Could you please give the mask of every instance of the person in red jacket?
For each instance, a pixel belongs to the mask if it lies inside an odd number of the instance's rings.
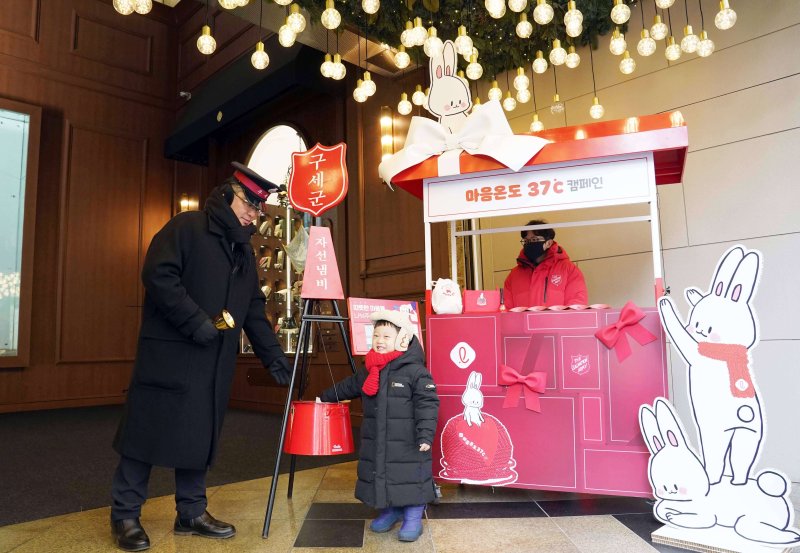
[[[539,229],[533,230],[521,231],[521,242],[523,247],[517,259],[517,266],[513,268],[504,283],[504,303],[506,308],[521,307],[588,304],[588,296],[583,274],[577,266],[571,262],[566,252],[555,240],[555,231],[551,229]],[[544,220],[531,220],[527,226],[547,224]]]

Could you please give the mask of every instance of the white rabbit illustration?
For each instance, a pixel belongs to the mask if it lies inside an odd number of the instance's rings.
[[[481,410],[484,402],[483,394],[480,390],[482,379],[481,373],[474,371],[469,374],[466,388],[462,395],[461,401],[464,406],[463,416],[468,425],[472,426],[473,423],[480,427],[484,420]]]
[[[685,295],[692,307],[686,326],[678,317],[673,301],[668,297],[659,298],[659,310],[662,322],[675,347],[689,366],[689,393],[699,437],[704,467],[712,483],[720,482],[724,474],[732,474],[732,484],[745,485],[760,453],[764,425],[758,392],[749,367],[750,351],[758,342],[758,326],[750,303],[760,276],[761,258],[760,252],[752,250],[747,254],[741,245],[728,250],[718,264],[709,292],[705,295],[695,288],[688,288]],[[726,473],[726,460],[730,469]]]
[[[429,65],[430,83],[430,91],[426,97],[424,106],[429,112],[438,117],[439,122],[452,133],[458,132],[467,120],[467,113],[472,106],[470,90],[468,82],[457,75],[457,56],[453,41],[446,40],[441,54],[430,59]]]
[[[782,474],[769,470],[762,471],[755,479],[751,478],[741,485],[734,485],[727,480],[711,485],[700,461],[685,439],[683,428],[672,407],[664,398],[657,398],[652,409],[648,404],[640,407],[640,426],[651,455],[648,466],[650,482],[657,500],[653,514],[663,522],[680,528],[703,529],[718,526],[732,528],[740,537],[765,544],[792,544],[800,542],[800,534],[792,528],[794,512],[787,501],[788,483]]]

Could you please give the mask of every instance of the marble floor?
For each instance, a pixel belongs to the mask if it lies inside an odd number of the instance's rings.
[[[236,525],[238,532],[234,538],[220,541],[194,537],[175,536],[171,530],[175,515],[173,498],[168,496],[153,498],[143,507],[142,522],[151,539],[151,551],[155,553],[188,552],[358,552],[517,553],[613,553],[678,552],[675,548],[649,543],[649,533],[660,526],[651,516],[651,504],[641,499],[469,486],[445,485],[441,504],[429,506],[422,537],[416,543],[400,543],[395,531],[377,535],[368,530],[368,522],[376,513],[353,498],[355,462],[336,465],[298,472],[295,479],[293,497],[286,499],[288,476],[281,475],[268,539],[262,539],[261,534],[271,478],[265,478],[209,488],[209,511],[216,517]],[[108,507],[13,525],[0,527],[0,552],[31,553],[72,552],[88,553],[117,551],[111,541]]]

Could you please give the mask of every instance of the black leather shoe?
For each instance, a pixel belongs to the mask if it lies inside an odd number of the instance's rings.
[[[217,520],[206,511],[201,516],[191,519],[181,519],[180,516],[176,517],[174,528],[175,535],[197,535],[210,538],[223,539],[232,537],[236,534],[236,530],[234,526],[228,523]]]
[[[112,532],[116,545],[121,549],[127,551],[142,551],[150,548],[150,540],[140,523],[139,518],[125,519],[117,521],[111,521]]]

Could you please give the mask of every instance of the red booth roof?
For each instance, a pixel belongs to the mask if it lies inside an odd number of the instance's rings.
[[[688,145],[688,132],[680,112],[664,113],[574,126],[549,129],[533,134],[552,141],[525,164],[531,166],[650,151],[654,153],[656,185],[679,183],[682,179]],[[401,172],[394,177],[392,183],[422,199],[422,180],[438,176],[437,156],[433,156],[419,164]],[[460,158],[461,174],[489,171],[505,168],[502,164],[485,156],[472,156],[462,151]]]

